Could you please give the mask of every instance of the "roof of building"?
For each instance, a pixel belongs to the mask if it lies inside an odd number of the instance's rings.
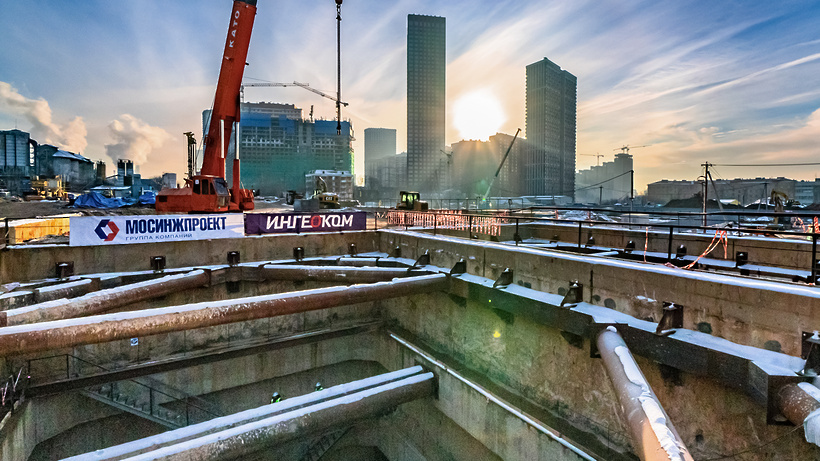
[[[59,150],[52,156],[54,157],[65,158],[82,162],[93,163],[91,160],[80,155],[65,151]]]

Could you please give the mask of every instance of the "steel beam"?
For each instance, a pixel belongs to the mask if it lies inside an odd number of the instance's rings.
[[[562,295],[539,292],[513,284],[503,289],[493,288],[493,280],[467,274],[452,276],[450,295],[467,299],[498,310],[589,339],[593,346],[601,329],[609,325],[616,325],[632,353],[685,372],[712,378],[731,388],[743,391],[761,405],[775,409],[774,393],[785,384],[806,381],[807,378],[798,374],[806,362],[798,357],[737,344],[705,333],[686,329],[677,329],[668,336],[656,335],[657,323],[640,320],[612,309],[583,302],[571,307],[561,307]]]
[[[305,281],[337,282],[346,283],[370,283],[425,274],[430,274],[430,272],[411,271],[405,268],[352,267],[336,266],[291,265],[265,265],[260,270],[260,274],[267,279],[282,280]]]
[[[206,327],[321,309],[405,296],[448,289],[448,276],[444,274],[435,274],[373,284],[326,288],[252,297],[118,313],[0,328],[0,357],[106,342],[117,340]]]
[[[69,299],[61,299],[0,312],[0,327],[72,318],[102,313],[137,302],[168,295],[172,293],[208,285],[210,281],[209,273],[203,270],[195,270],[184,274],[170,275],[156,279],[146,281],[98,291],[75,298]]]
[[[642,461],[693,461],[692,457],[680,438],[670,420],[634,359],[623,339],[614,327],[608,327],[598,334],[597,345],[620,404],[622,413],[631,436],[633,448]]]
[[[373,332],[381,326],[381,321],[296,334],[283,338],[274,338],[261,344],[255,342],[241,346],[181,353],[162,360],[143,362],[120,369],[47,382],[32,381],[26,389],[26,397],[34,397],[71,391],[123,380],[131,379],[229,360],[250,355],[267,353],[308,344],[313,344],[347,336]]]

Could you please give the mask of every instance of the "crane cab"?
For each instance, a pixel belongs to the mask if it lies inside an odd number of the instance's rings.
[[[222,177],[198,175],[188,179],[184,188],[164,189],[158,193],[156,200],[156,211],[162,213],[189,213],[224,212],[229,211],[230,195],[226,181]]]

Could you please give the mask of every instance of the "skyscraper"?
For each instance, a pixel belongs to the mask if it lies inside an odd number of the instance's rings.
[[[381,159],[394,157],[396,153],[396,130],[387,128],[366,128],[364,131],[365,171],[366,183],[380,185],[376,179],[376,167]]]
[[[542,61],[531,64],[526,67],[526,136],[528,143],[524,164],[524,188],[527,195],[561,195],[574,197],[576,132],[576,96],[577,78],[545,57]]]
[[[445,145],[445,19],[441,17],[410,14],[408,18],[407,43],[407,187],[428,194],[433,191],[440,191],[448,181],[446,174],[447,168],[442,168],[442,161],[446,166],[446,158],[441,152]]]

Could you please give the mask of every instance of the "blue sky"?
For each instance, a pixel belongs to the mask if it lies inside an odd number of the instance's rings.
[[[410,13],[443,16],[447,18],[447,144],[463,139],[457,127],[465,115],[452,109],[473,94],[490,95],[498,131],[511,134],[524,125],[525,66],[546,57],[578,77],[577,162],[581,168],[596,164],[598,152],[607,160],[623,145],[648,145],[634,150],[637,190],[658,179],[696,179],[702,162],[739,164],[818,162],[820,138],[820,2],[798,1],[551,1],[399,1],[346,0],[342,8],[343,99],[350,104],[342,116],[351,120],[358,139],[354,144],[360,168],[365,127],[396,127],[400,152],[406,143],[405,62],[406,16]],[[131,2],[34,0],[22,2],[0,0],[0,128],[29,130],[37,140],[63,145],[92,159],[133,158],[145,176],[184,171],[186,159],[185,131],[200,132],[200,115],[212,102],[231,6],[231,1],[143,0]],[[259,0],[245,81],[302,82],[329,93],[335,92],[335,3],[329,0]],[[298,88],[255,88],[246,90],[246,100],[294,103],[307,114],[313,104],[316,117],[335,118],[335,103]],[[820,167],[746,168],[718,167],[714,170],[719,177],[788,176],[803,180],[820,176]]]

